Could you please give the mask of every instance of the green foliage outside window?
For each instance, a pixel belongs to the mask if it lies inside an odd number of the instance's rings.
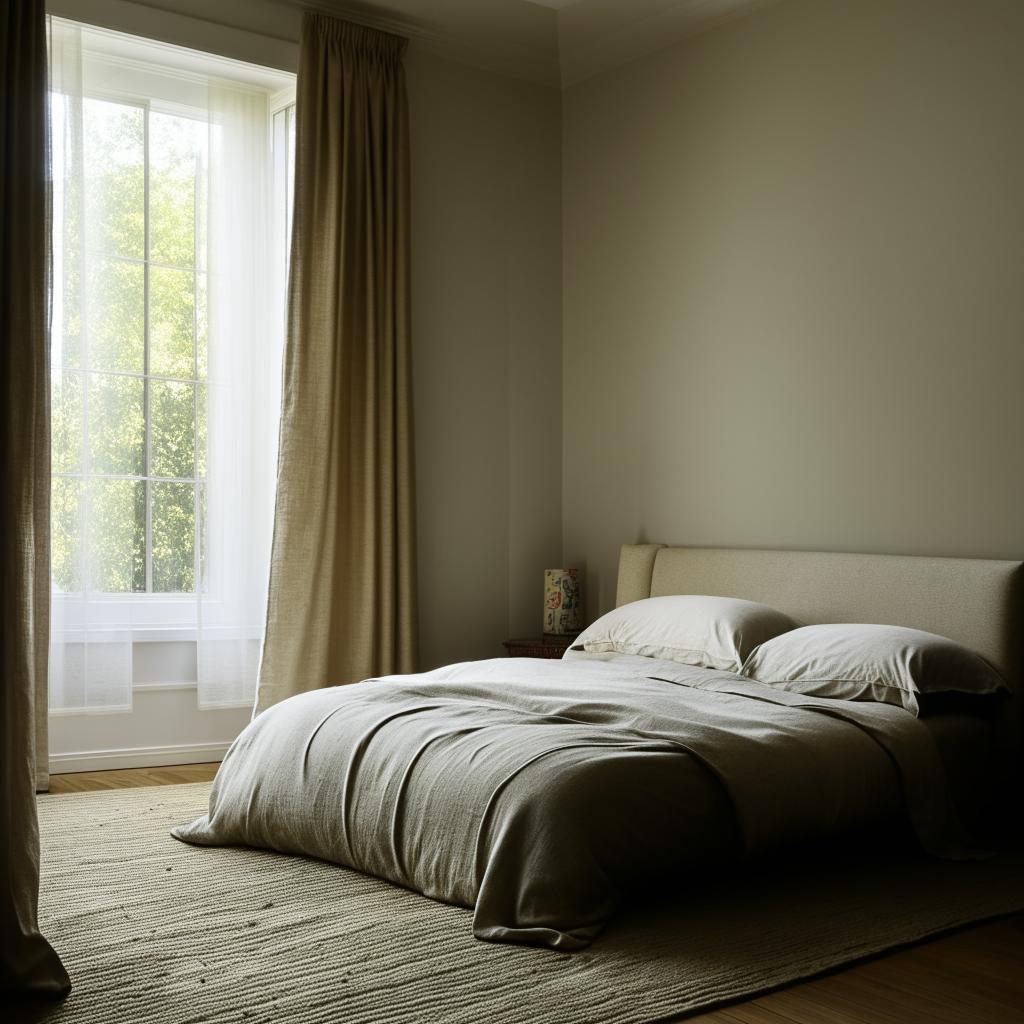
[[[152,110],[148,115],[148,205],[146,164],[147,112],[141,107],[86,98],[84,108],[82,176],[66,179],[62,205],[62,237],[53,239],[61,254],[62,320],[54,330],[60,368],[54,375],[52,421],[52,574],[55,588],[69,593],[86,588],[104,593],[195,592],[196,510],[204,508],[206,367],[204,222],[205,123]],[[83,564],[83,539],[90,555]]]

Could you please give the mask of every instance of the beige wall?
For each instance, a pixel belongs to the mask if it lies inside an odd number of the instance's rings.
[[[564,96],[564,532],[566,560],[588,567],[592,616],[612,604],[618,544],[647,539],[667,542],[1021,558],[1024,553],[1024,285],[1024,59],[1024,4],[1012,0],[786,0],[570,89]]]
[[[503,654],[499,643],[510,634],[540,631],[543,568],[559,563],[561,552],[561,305],[560,120],[558,91],[495,75],[414,51],[407,59],[412,137],[414,383],[416,396],[421,648],[424,666]]]

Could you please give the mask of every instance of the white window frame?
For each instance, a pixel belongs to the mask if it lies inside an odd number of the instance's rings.
[[[87,480],[97,475],[109,479],[130,479],[146,483],[146,591],[111,593],[88,590],[90,613],[88,638],[98,642],[129,632],[133,642],[197,641],[195,592],[152,592],[152,516],[151,485],[154,481],[193,484],[198,514],[204,483],[197,478],[181,479],[149,476],[151,449],[149,405],[149,380],[179,381],[205,387],[207,382],[197,377],[197,346],[193,354],[193,379],[171,378],[148,373],[150,339],[149,266],[165,266],[150,261],[149,120],[152,111],[206,121],[208,111],[194,102],[211,73],[230,80],[235,87],[268,93],[267,132],[273,146],[274,115],[295,105],[294,83],[274,92],[239,79],[232,73],[237,66],[252,74],[253,68],[233,61],[188,51],[199,65],[208,65],[199,72],[166,68],[131,57],[83,46],[83,54],[88,57],[87,69],[103,68],[112,80],[127,84],[128,88],[84,82],[82,98],[104,100],[141,108],[144,112],[144,258],[139,260],[95,252],[90,254],[144,265],[144,373],[96,372],[144,379],[145,440],[145,475],[122,477],[110,474],[53,474],[57,476]],[[217,599],[216,559],[210,557],[203,580],[199,572],[201,522],[197,514],[194,525],[195,577],[198,585],[204,585],[203,607],[215,612]],[[52,601],[64,603],[62,643],[85,638],[83,625],[75,623],[72,612],[82,592],[65,593],[51,588]],[[288,246],[284,244],[284,276],[273,294],[280,295],[280,314],[283,320]],[[170,267],[193,272],[195,293],[201,272],[196,251],[192,268]],[[196,392],[194,453],[198,455],[198,396]],[[159,82],[161,96],[153,97],[154,89],[138,88],[146,81]],[[193,334],[198,328],[198,295],[194,297]],[[153,43],[164,52],[187,53],[180,48]],[[119,36],[99,29],[88,30],[98,38]],[[95,371],[83,369],[78,371],[85,379]],[[276,205],[278,197],[275,180],[272,196]],[[265,69],[255,69],[262,73],[284,75]]]
[[[207,112],[193,105],[140,95],[136,91],[103,89],[91,86],[83,89],[83,97],[137,108],[143,111],[144,210],[144,254],[141,259],[102,252],[86,244],[86,258],[106,259],[143,266],[143,372],[96,370],[91,367],[65,371],[81,376],[86,440],[89,428],[85,383],[94,375],[119,376],[143,381],[144,436],[143,473],[139,475],[79,473],[54,473],[55,477],[80,480],[86,484],[93,479],[128,480],[144,484],[146,490],[144,539],[146,591],[125,592],[88,591],[91,610],[90,639],[102,641],[104,632],[92,630],[96,615],[113,632],[132,631],[134,641],[148,640],[195,639],[194,612],[195,592],[153,592],[152,587],[152,483],[161,482],[188,484],[194,489],[194,574],[197,586],[203,584],[200,574],[200,545],[202,492],[206,482],[197,475],[190,478],[158,477],[149,472],[152,462],[150,383],[156,381],[192,384],[194,390],[193,441],[193,467],[195,471],[199,453],[199,389],[207,384],[198,374],[199,279],[203,271],[198,248],[194,247],[192,265],[187,267],[158,263],[150,258],[150,116],[153,111],[206,122]],[[193,274],[193,377],[175,378],[150,373],[150,269],[154,267],[186,272]],[[134,62],[89,52],[91,62],[117,65],[123,70],[133,68]],[[54,601],[65,601],[70,609],[79,599],[79,593],[53,592]],[[75,626],[71,624],[62,632],[66,641],[74,641]],[[89,579],[82,579],[83,587],[89,587]],[[88,321],[83,333],[88,340]],[[174,76],[162,76],[172,82]],[[65,611],[65,619],[74,618]]]

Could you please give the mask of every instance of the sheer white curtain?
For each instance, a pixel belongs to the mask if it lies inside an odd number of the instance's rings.
[[[266,90],[195,73],[193,62],[179,76],[167,47],[142,52],[133,69],[122,58],[124,42],[105,59],[106,34],[55,19],[51,23],[51,111],[53,119],[54,280],[52,329],[53,535],[50,710],[130,710],[133,646],[143,641],[195,642],[200,707],[253,703],[264,624],[274,497],[283,324],[274,313],[275,288],[284,287],[272,268],[270,123]]]
[[[201,548],[206,585],[199,593],[198,681],[200,706],[247,703],[254,699],[265,617],[276,465],[281,332],[271,299],[270,242],[271,222],[269,126],[266,96],[211,82],[209,92],[209,434],[206,532]]]
[[[90,271],[88,261],[101,233],[98,204],[89,201],[90,180],[85,168],[82,34],[77,26],[50,20],[50,48],[53,245],[53,277],[51,343],[53,473],[51,506],[54,538],[52,560],[53,589],[49,667],[49,709],[130,710],[133,608],[126,604],[116,608],[109,596],[98,591],[99,559],[91,541],[105,501],[116,500],[118,490],[131,501],[132,484],[119,474],[89,475],[106,453],[92,450],[85,414],[91,404],[96,426],[115,392],[94,384],[93,368],[102,363],[100,334],[109,292],[102,272]],[[122,254],[126,260],[137,258],[130,238]],[[122,157],[129,162],[138,154],[125,152]],[[132,574],[131,565],[116,568]]]

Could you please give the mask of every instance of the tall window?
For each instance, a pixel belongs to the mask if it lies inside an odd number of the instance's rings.
[[[205,120],[159,111],[149,102],[133,104],[86,96],[82,104],[82,197],[60,196],[54,252],[65,288],[77,291],[85,282],[86,302],[76,302],[77,294],[55,295],[62,331],[54,333],[61,374],[54,382],[53,425],[53,578],[58,591],[75,592],[85,587],[97,593],[190,593],[202,580],[199,560],[206,450],[206,294],[205,179],[208,128]],[[53,95],[53,124],[64,124],[66,97]],[[87,531],[80,528],[87,509]]]
[[[52,444],[52,551],[51,708],[70,710],[122,710],[131,704],[133,644],[165,640],[195,642],[200,703],[211,707],[248,702],[254,690],[262,635],[272,516],[290,182],[289,131],[280,140],[277,123],[289,124],[290,110],[277,111],[291,76],[52,19],[50,52],[53,187]]]

